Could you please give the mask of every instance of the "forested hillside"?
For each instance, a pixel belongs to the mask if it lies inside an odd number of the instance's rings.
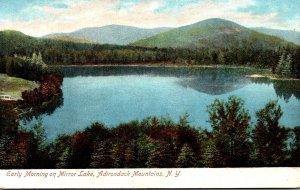
[[[274,73],[276,72],[283,75],[287,72],[289,76],[300,77],[300,50],[299,46],[285,41],[278,38],[260,34],[257,36],[267,36],[263,38],[252,38],[242,43],[230,39],[226,44],[237,43],[241,45],[228,45],[225,47],[218,47],[218,43],[210,42],[207,44],[213,44],[207,47],[182,48],[163,48],[151,47],[153,48],[130,46],[102,45],[97,44],[79,43],[57,40],[35,38],[16,31],[0,31],[0,71],[5,69],[6,61],[7,57],[22,56],[30,57],[33,52],[41,52],[44,62],[49,65],[86,65],[109,64],[150,64],[154,63],[167,64],[195,65],[204,64],[241,65],[256,66],[267,68],[271,68]],[[236,30],[247,31],[249,30],[240,26]],[[237,28],[236,24],[230,22],[230,24]],[[282,64],[279,64],[280,60]]]
[[[186,48],[244,48],[269,49],[274,49],[279,46],[286,46],[287,42],[281,39],[276,37],[263,34],[247,28],[230,21],[216,18],[212,19],[209,19],[195,23],[190,25],[184,26],[177,28],[171,30],[146,39],[133,43],[132,45],[140,46],[145,47],[157,47],[164,48],[168,47],[179,48],[177,47]]]

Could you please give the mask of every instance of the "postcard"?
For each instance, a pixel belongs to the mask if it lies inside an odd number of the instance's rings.
[[[0,2],[0,188],[216,188],[295,188],[300,186],[300,1],[290,0],[282,1],[262,0],[52,0],[12,0]]]

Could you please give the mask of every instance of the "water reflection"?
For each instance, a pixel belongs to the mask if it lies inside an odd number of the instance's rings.
[[[254,83],[261,84],[265,84],[272,85],[272,83],[276,94],[279,98],[283,98],[287,103],[292,96],[293,96],[297,99],[300,100],[300,81],[298,80],[271,80],[267,78],[254,78],[250,80]]]
[[[265,72],[265,70],[254,69],[250,68],[233,68],[211,67],[192,67],[194,68],[184,67],[177,68],[175,67],[157,67],[137,66],[139,67],[131,66],[105,66],[103,67],[60,67],[60,70],[64,73],[65,77],[90,76],[114,76],[137,75],[163,76],[168,77],[177,77],[181,79],[177,83],[184,87],[188,87],[200,92],[212,95],[219,95],[231,92],[244,87],[252,83],[265,84],[272,84],[276,93],[279,98],[284,98],[287,102],[293,94],[298,99],[300,99],[300,81],[290,80],[291,81],[283,80],[272,80],[265,78],[247,78],[243,76],[254,73],[257,74]]]
[[[218,95],[227,93],[238,89],[246,86],[251,83],[250,79],[243,77],[245,74],[253,73],[253,69],[249,68],[228,68],[206,67],[195,67],[191,68],[185,67],[178,68],[174,67],[148,67],[142,66],[138,67],[120,66],[122,67],[110,66],[106,66],[104,67],[62,67],[61,70],[66,77],[87,76],[113,76],[136,75],[147,75],[154,76],[175,77],[179,78],[178,84],[184,87],[188,87],[200,92],[205,93],[209,95]]]
[[[42,119],[48,138],[53,139],[59,134],[68,134],[83,129],[92,122],[96,121],[100,121],[110,126],[136,119],[141,119],[152,115],[169,117],[175,120],[181,115],[185,113],[190,114],[190,122],[194,125],[209,128],[207,106],[213,102],[215,98],[226,99],[231,95],[236,95],[246,101],[245,108],[250,111],[251,117],[255,123],[255,112],[264,106],[268,101],[273,100],[279,97],[279,102],[282,107],[284,114],[281,120],[282,124],[292,127],[298,125],[300,121],[298,115],[300,109],[299,98],[299,83],[291,81],[274,81],[266,79],[252,79],[243,76],[258,73],[260,70],[248,69],[226,68],[181,68],[139,67],[111,67],[66,67],[61,69],[65,76],[64,83],[62,87],[64,98],[58,98],[48,110],[39,109],[30,113],[26,120],[38,117],[40,113],[45,113]],[[31,123],[27,123],[26,126],[31,126],[35,120],[33,119]]]
[[[59,67],[60,71],[64,73],[64,76],[69,78],[73,77],[82,76],[114,76],[137,75],[149,75],[154,76],[177,77],[195,77],[199,76],[200,77],[204,75],[207,76],[211,76],[215,77],[242,76],[248,74],[255,73],[259,73],[263,71],[257,70],[250,68],[233,68],[211,67],[157,67],[137,66],[139,67],[131,66],[107,66],[99,67]]]
[[[202,75],[204,76],[193,78],[188,78],[178,81],[178,84],[184,87],[188,88],[188,87],[200,92],[211,95],[218,95],[225,94],[244,87],[250,84],[252,82],[247,78],[239,77],[235,76],[229,77],[224,78],[223,76],[213,75],[212,76],[206,75]]]
[[[44,102],[42,105],[32,106],[24,106],[24,104],[19,107],[19,111],[20,113],[19,115],[21,120],[26,123],[26,122],[30,122],[33,118],[37,119],[42,115],[49,115],[53,114],[56,109],[62,106],[63,106],[64,99],[63,98],[63,93],[56,95],[48,102]]]

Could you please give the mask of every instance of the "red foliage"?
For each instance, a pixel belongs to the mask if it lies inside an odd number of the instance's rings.
[[[89,140],[85,134],[81,132],[76,132],[73,136],[71,140],[71,143],[75,151],[82,152],[84,152],[84,150],[89,149],[92,147],[93,147],[93,142]]]
[[[179,130],[178,132],[177,128],[170,126],[164,127],[157,126],[153,127],[149,135],[150,138],[163,142],[169,142],[175,140],[177,141],[179,137]]]
[[[30,105],[36,106],[42,104],[43,102],[47,102],[51,100],[52,97],[58,94],[62,93],[61,87],[63,80],[63,75],[59,73],[55,73],[47,76],[41,80],[41,82],[40,87],[35,89],[31,91],[26,91],[22,93],[23,103]]]
[[[31,155],[30,153],[32,149],[32,144],[30,135],[26,133],[19,133],[14,139],[8,146],[9,153],[8,151],[7,154],[7,162],[11,164],[12,166],[16,167],[24,165],[28,160]]]

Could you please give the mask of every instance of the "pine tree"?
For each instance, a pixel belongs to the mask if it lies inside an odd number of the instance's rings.
[[[225,56],[223,52],[223,51],[220,50],[219,52],[218,59],[218,63],[221,64],[225,64],[226,63]]]
[[[42,55],[39,51],[39,53],[36,60],[36,64],[43,65],[45,64],[42,57]]]
[[[275,70],[275,73],[279,75],[288,77],[292,75],[292,58],[291,54],[288,54],[285,58],[285,54],[282,54],[280,57],[280,58]]]
[[[203,159],[202,163],[204,167],[214,167],[216,165],[220,165],[222,164],[217,164],[218,162],[217,158],[218,159],[216,147],[214,142],[213,139],[207,139],[206,144],[204,148],[203,155]]]
[[[97,144],[92,155],[91,156],[91,160],[90,167],[95,168],[108,168],[112,167],[112,160],[111,155],[110,148],[107,143],[99,143],[101,144]]]
[[[291,76],[292,72],[292,61],[291,54],[288,54],[285,60],[282,70],[282,74],[283,76],[287,76],[287,77]]]
[[[38,57],[36,53],[35,52],[32,54],[31,63],[33,64],[37,64],[38,60]]]
[[[191,167],[195,167],[196,165],[196,160],[195,155],[191,148],[186,144],[184,144],[176,161],[176,167],[184,168]]]
[[[71,153],[70,148],[66,148],[62,153],[60,157],[58,159],[56,164],[56,168],[68,168],[69,164],[67,163],[69,163],[69,159],[71,155]]]

